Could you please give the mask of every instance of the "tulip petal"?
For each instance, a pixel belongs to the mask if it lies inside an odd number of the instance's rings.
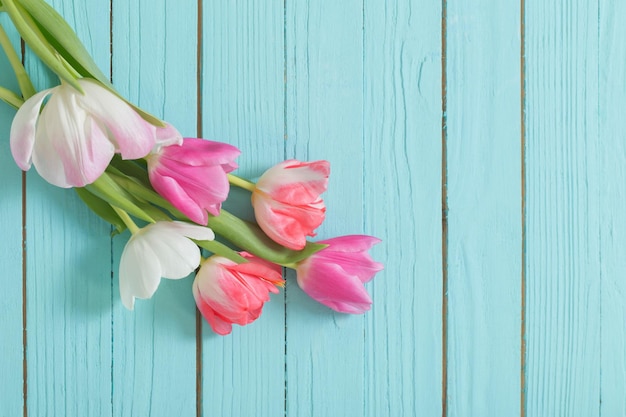
[[[94,116],[103,123],[112,135],[111,139],[114,143],[116,151],[120,152],[123,159],[137,159],[145,157],[152,149],[155,144],[156,136],[156,128],[147,122],[124,101],[97,83],[86,79],[82,79],[78,81],[86,94],[79,99],[80,104],[86,111]]]
[[[208,212],[215,216],[219,215],[221,204],[227,197],[230,187],[226,174],[234,169],[236,165],[232,159],[239,155],[239,150],[231,145],[199,139],[185,138],[181,146],[170,146],[164,147],[148,158],[148,170],[151,183],[154,189],[185,215],[195,222],[204,225],[208,222]]]
[[[192,291],[197,305],[202,315],[208,322],[214,332],[220,335],[229,335],[232,331],[232,323],[221,318],[210,305],[208,301],[203,298],[198,287],[195,280],[194,282],[192,289]]]
[[[45,98],[52,93],[54,89],[46,89],[36,94],[27,100],[18,110],[13,120],[10,133],[10,144],[12,155],[17,165],[24,171],[30,169],[33,149],[35,142],[36,127],[41,107]]]
[[[252,196],[252,203],[258,223],[262,230],[274,241],[288,248],[295,250],[300,250],[304,248],[306,244],[306,236],[315,236],[314,230],[321,225],[325,218],[325,207],[323,201],[319,201],[312,204],[301,206],[293,206],[282,203],[271,198],[264,194],[255,191]]]
[[[364,286],[376,273],[383,269],[383,265],[373,260],[367,251],[380,240],[370,236],[355,235],[333,238],[318,243],[329,245],[298,264],[297,269],[297,283],[311,297],[321,303],[339,312],[354,314],[360,314],[370,309],[372,301]]]
[[[209,228],[187,223],[179,221],[173,221],[162,224],[162,228],[165,230],[169,230],[195,240],[213,240],[215,236],[214,232]]]
[[[323,304],[339,312],[353,314],[360,314],[370,309],[372,301],[367,291],[358,278],[358,277],[347,274],[340,265],[331,263],[325,263],[315,267],[315,271],[308,272],[310,275],[306,281],[299,279],[298,283],[301,287],[310,297]],[[306,272],[302,271],[297,277],[305,276]]]
[[[191,220],[198,224],[205,225],[208,223],[208,217],[207,210],[198,205],[187,193],[175,179],[165,176],[155,176],[151,178],[151,183],[153,187],[160,195],[167,196],[167,200],[176,208]]]
[[[212,240],[215,236],[210,229],[180,222],[160,222],[156,225],[144,228],[145,234],[144,239],[150,241],[150,247],[155,255],[155,261],[160,262],[161,274],[162,277],[170,279],[178,279],[185,278],[199,266],[200,260],[200,249],[187,237],[196,238],[199,240]]]
[[[241,154],[240,150],[232,145],[225,143],[195,138],[184,138],[184,146],[174,147],[170,148],[163,157],[176,161],[184,161],[185,164],[193,166],[216,165],[229,164]],[[236,164],[233,165],[236,169]]]
[[[103,173],[114,155],[114,147],[97,123],[78,107],[75,99],[76,93],[68,90],[60,90],[52,96],[40,116],[40,127],[37,131],[35,144],[33,152],[33,162],[40,175],[49,182],[57,186],[66,188],[74,186],[81,187],[93,182]]]
[[[219,256],[213,256],[206,260],[196,275],[193,286],[194,297],[201,312],[216,333],[224,335],[230,333],[233,324],[246,325],[257,319],[262,312],[264,303],[270,299],[269,292],[278,292],[276,286],[284,283],[278,266],[260,260],[246,253],[241,254],[251,262],[239,264]]]
[[[155,254],[148,243],[139,237],[141,235],[134,235],[129,241],[125,247],[120,260],[120,270],[119,274],[120,284],[120,295],[124,306],[131,311],[134,307],[134,302],[135,298],[150,298],[157,289],[161,279],[161,268]]]
[[[156,138],[156,147],[169,146],[180,146],[183,141],[182,135],[178,131],[178,130],[171,125],[166,123],[166,126],[161,128],[156,128],[155,136]]]
[[[287,160],[271,168],[263,174],[256,187],[269,194],[273,198],[282,202],[289,202],[294,205],[302,205],[311,203],[319,200],[319,196],[326,191],[330,172],[330,164],[326,161],[301,162],[296,160]]]
[[[133,308],[135,298],[150,298],[158,288],[161,278],[178,279],[188,276],[200,263],[200,249],[188,238],[194,238],[200,240],[212,240],[214,236],[213,231],[205,227],[179,222],[158,222],[149,225],[138,231],[131,237],[123,251],[120,261],[120,294],[124,305],[129,309]]]

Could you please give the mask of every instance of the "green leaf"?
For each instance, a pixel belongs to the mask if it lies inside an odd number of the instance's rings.
[[[91,192],[84,188],[75,188],[76,192],[84,203],[97,215],[115,227],[118,233],[122,233],[127,228],[123,221],[111,206],[107,202],[91,193]]]
[[[48,41],[65,60],[82,76],[96,79],[106,85],[111,86],[107,76],[102,73],[74,31],[58,12],[44,1],[40,0],[19,0],[23,7],[33,18],[41,30],[42,33]]]
[[[37,93],[22,63],[21,58],[17,53],[3,27],[0,24],[0,43],[14,72],[24,99],[28,99]]]
[[[15,0],[3,0],[5,9],[16,28],[26,43],[37,56],[54,72],[62,79],[82,93],[82,89],[76,80],[76,77],[66,68],[53,47],[42,33],[30,14]]]
[[[96,181],[90,184],[85,187],[88,191],[110,204],[119,208],[138,218],[151,223],[155,221],[146,211],[138,206],[139,202],[115,182],[107,173],[103,173]]]
[[[304,249],[299,251],[295,251],[284,247],[271,240],[257,225],[243,220],[222,209],[219,216],[209,216],[208,226],[213,229],[215,233],[220,235],[235,245],[248,252],[274,263],[285,266],[291,266],[307,258],[313,254],[327,247],[327,245],[308,242]]]
[[[109,90],[132,107],[146,121],[157,127],[165,127],[165,122],[129,102],[116,91],[106,75],[100,69],[74,31],[59,13],[44,1],[40,0],[19,0],[24,7],[36,22],[42,34],[50,44],[67,62],[81,76],[98,80]]]

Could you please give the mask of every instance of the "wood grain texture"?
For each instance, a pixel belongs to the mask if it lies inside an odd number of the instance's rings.
[[[363,7],[362,1],[287,2],[285,23],[287,71],[286,76],[286,157],[302,160],[327,159],[332,166],[328,190],[324,195],[327,209],[327,220],[318,230],[318,238],[322,239],[336,236],[366,232],[363,227],[364,197],[363,102]],[[287,358],[286,375],[287,415],[297,416],[362,415],[365,411],[365,398],[364,317],[336,313],[309,298],[297,287],[294,275],[290,274],[287,286]]]
[[[626,28],[620,22],[622,16],[626,16],[626,2],[599,2],[599,33],[598,114],[599,122],[598,158],[600,198],[598,202],[600,213],[601,298],[600,311],[601,329],[600,374],[600,416],[626,417],[626,334],[624,330],[626,326],[626,258],[624,254],[626,243],[626,217],[624,213],[626,194],[626,120],[621,110],[626,106]]]
[[[28,172],[26,195],[26,253],[27,289],[26,300],[28,345],[27,352],[28,380],[27,409],[28,415],[103,415],[111,413],[110,392],[111,388],[110,257],[109,227],[86,209],[73,191],[53,187],[38,176],[34,169]],[[109,25],[100,16],[108,14],[108,2],[86,4],[82,2],[66,0],[50,2],[76,31],[98,64],[106,70],[109,62]],[[58,80],[42,69],[34,56],[29,53],[26,57],[27,69],[39,88],[58,84]]]
[[[113,263],[113,341],[112,394],[113,415],[120,416],[148,415],[153,416],[193,416],[196,412],[196,355],[195,304],[191,292],[192,276],[182,280],[163,280],[155,296],[149,300],[138,300],[133,311],[126,310],[120,302],[117,270],[120,256],[128,237],[127,234],[114,238]],[[112,14],[113,30],[113,82],[120,93],[141,107],[174,125],[185,136],[195,136],[196,123],[197,23],[196,2],[190,0],[173,2],[160,0],[156,1],[114,2]]]
[[[22,242],[22,173],[12,160],[9,143],[10,123],[16,111],[3,102],[0,102],[0,179],[0,231],[3,237],[0,241],[0,264],[3,270],[3,294],[0,304],[0,317],[5,317],[0,322],[0,375],[5,375],[0,380],[0,416],[18,416],[23,414],[23,377],[22,292],[22,263],[23,259]],[[0,85],[17,93],[19,88],[4,54],[0,52]],[[15,48],[20,51],[19,36],[6,16],[0,16],[0,23],[10,37]]]
[[[206,139],[228,142],[240,148],[242,153],[237,162],[242,167],[234,173],[249,178],[259,177],[261,173],[284,158],[284,89],[283,2],[250,1],[246,2],[203,2],[202,97],[202,131]],[[202,331],[202,380],[202,398],[204,415],[252,416],[257,415],[278,416],[284,414],[284,342],[285,338],[284,297],[282,293],[272,295],[260,318],[245,327],[233,326],[232,335],[223,337],[216,335],[205,322]],[[229,209],[241,215],[250,216],[249,192],[240,192],[236,203],[227,205]]]
[[[600,197],[607,196],[605,178],[600,176],[600,155],[598,85],[598,1],[569,1],[556,3],[535,1],[526,2],[526,23],[527,210],[527,410],[528,416],[567,415],[600,416],[601,288]]]
[[[384,241],[372,251],[375,258],[385,262],[385,271],[369,283],[374,303],[373,310],[365,315],[365,407],[363,416],[438,416],[442,414],[442,290],[441,133],[442,83],[441,48],[441,2],[411,1],[376,1],[364,3],[364,75],[363,142],[364,232],[380,237]],[[345,158],[337,163],[347,164]]]
[[[511,416],[519,414],[521,346],[521,209],[520,10],[498,1],[467,2],[447,0],[447,100],[448,240],[448,393],[448,416]]]
[[[254,178],[283,158],[328,159],[333,169],[325,199],[329,210],[318,239],[363,232],[384,239],[371,253],[386,269],[367,285],[375,304],[365,316],[338,315],[304,295],[289,272],[287,290],[272,297],[259,320],[222,338],[203,323],[198,333],[190,278],[178,281],[164,280],[152,300],[138,300],[134,312],[125,311],[119,300],[118,261],[129,234],[110,238],[110,227],[91,214],[71,191],[50,186],[33,170],[26,175],[26,259],[22,259],[22,175],[11,159],[8,140],[12,109],[0,103],[0,266],[4,269],[0,330],[0,416],[39,415],[96,416],[440,416],[626,416],[626,319],[625,248],[626,119],[622,115],[626,102],[626,4],[617,0],[542,2],[380,0],[240,2],[51,0],[125,97],[175,125],[184,135],[228,142],[241,148],[239,176]],[[39,90],[59,83],[27,49],[26,66]],[[24,411],[22,307],[27,319],[27,407]],[[247,193],[235,190],[229,209],[251,217]],[[0,85],[17,89],[4,56],[0,56]],[[442,317],[443,267],[448,272],[447,329]],[[447,200],[448,241],[442,229],[442,198]],[[26,267],[26,305],[22,304],[22,266]],[[526,356],[519,331],[525,318]],[[523,220],[526,227],[526,253],[522,254]],[[525,162],[522,156],[522,121],[525,127]],[[521,294],[522,267],[526,275],[526,293]],[[524,40],[525,75],[519,68]],[[521,39],[521,12],[525,17],[525,39]],[[526,196],[526,219],[522,219],[523,192]],[[447,330],[447,358],[441,332]],[[521,317],[523,294],[526,300],[526,317]],[[442,62],[442,31],[446,55]]]

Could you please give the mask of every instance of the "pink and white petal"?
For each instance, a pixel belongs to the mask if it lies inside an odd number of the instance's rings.
[[[180,146],[183,142],[183,138],[177,129],[166,122],[166,126],[161,128],[156,128],[155,133],[155,148],[154,152],[157,152],[160,147],[169,146]]]
[[[319,200],[319,195],[326,191],[330,172],[330,164],[326,161],[302,162],[295,160],[287,160],[271,168],[267,171],[263,175],[257,184],[257,188],[261,189],[277,200],[299,205],[310,203]]]
[[[120,287],[120,295],[124,306],[131,311],[134,307],[134,302],[135,298],[150,298],[159,286],[161,278],[161,269],[160,264],[149,244],[141,239],[142,235],[135,235],[130,239],[125,248],[120,259],[119,275]]]
[[[164,157],[177,161],[182,161],[186,164],[194,166],[233,164],[236,169],[236,165],[232,161],[241,154],[239,149],[232,145],[225,143],[195,138],[185,138],[182,146],[169,148],[164,153]]]
[[[303,270],[299,270],[297,276],[298,285],[310,296],[317,301],[337,311],[345,313],[358,314],[363,313],[369,309],[372,303],[370,296],[358,277],[346,274],[339,265],[327,263],[320,263],[315,266],[315,273],[310,275]]]
[[[55,94],[50,100],[40,117],[40,127],[37,131],[36,140],[33,153],[33,161],[40,175],[51,183],[60,187],[81,187],[93,182],[103,173],[113,156],[114,152],[113,146],[99,126],[81,109],[77,107],[73,96],[65,94]]]
[[[335,263],[341,266],[344,271],[349,275],[356,276],[364,283],[368,282],[379,272],[384,268],[383,263],[375,262],[370,255],[366,252],[347,254],[341,252],[325,251],[320,255],[325,261]]]
[[[77,98],[81,107],[106,126],[112,137],[110,137],[115,146],[116,151],[121,153],[123,159],[137,159],[145,157],[154,147],[156,139],[156,128],[145,120],[128,104],[105,88],[93,81],[83,79],[79,81],[86,94]]]
[[[381,242],[381,239],[372,236],[364,235],[347,235],[319,241],[318,243],[327,244],[331,247],[333,252],[340,252],[351,253],[367,251],[375,245]]]
[[[26,171],[30,168],[32,161],[32,156],[35,139],[36,129],[40,111],[43,102],[47,96],[53,92],[54,88],[44,90],[36,94],[27,100],[18,110],[12,122],[10,134],[10,146],[13,157],[16,163],[21,169]]]
[[[214,332],[220,335],[227,335],[231,333],[232,329],[232,325],[230,322],[226,321],[219,316],[213,309],[210,305],[208,301],[205,301],[199,291],[194,281],[194,283],[192,291],[198,308],[203,316],[207,321],[211,327]]]
[[[65,173],[65,169],[62,160],[54,146],[53,141],[49,140],[45,129],[38,129],[32,156],[32,160],[35,168],[41,177],[51,184],[64,188],[69,188],[73,186],[68,183]]]
[[[256,219],[258,224],[265,233],[274,241],[288,248],[295,250],[302,250],[306,244],[306,233],[303,232],[300,225],[294,218],[289,215],[288,209],[283,208],[281,204],[256,192],[252,194],[252,202]]]

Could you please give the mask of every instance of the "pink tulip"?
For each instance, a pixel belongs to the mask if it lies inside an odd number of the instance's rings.
[[[215,216],[219,215],[221,204],[227,197],[229,192],[229,182],[226,174],[236,169],[238,165],[233,161],[241,152],[235,147],[228,144],[200,139],[185,138],[180,146],[176,145],[162,147],[148,157],[148,170],[151,183],[155,190],[165,198],[190,219],[199,224],[206,225],[208,221],[207,211]]]
[[[323,222],[325,215],[325,205],[320,196],[327,188],[330,166],[327,161],[303,162],[295,160],[287,160],[271,168],[261,176],[252,194],[252,202],[257,222],[263,231],[274,241],[288,248],[295,250],[300,250],[304,248],[307,236],[315,236],[314,230]]]
[[[314,254],[297,265],[297,281],[302,290],[314,299],[332,309],[342,313],[361,314],[370,309],[372,301],[363,284],[369,282],[375,274],[383,269],[383,264],[374,261],[367,252],[372,246],[380,242],[378,238],[362,235],[340,237],[318,242],[329,246]]]
[[[13,121],[10,136],[11,152],[18,166],[25,171],[33,165],[44,179],[54,185],[66,188],[84,186],[93,182],[103,173],[115,153],[120,153],[123,159],[137,159],[146,156],[157,143],[170,143],[182,141],[180,134],[170,126],[159,130],[144,120],[130,105],[95,81],[79,78],[78,82],[84,91],[84,95],[66,84],[42,91],[29,99],[19,109]],[[47,104],[43,104],[48,96]]]
[[[270,299],[269,292],[278,293],[277,285],[281,286],[285,284],[282,278],[280,267],[269,263],[246,253],[240,253],[250,261],[246,263],[238,264],[223,257],[215,255],[204,261],[193,283],[193,294],[200,311],[215,332],[221,335],[225,335],[231,332],[233,323],[243,325],[251,323],[260,316],[264,303]]]

